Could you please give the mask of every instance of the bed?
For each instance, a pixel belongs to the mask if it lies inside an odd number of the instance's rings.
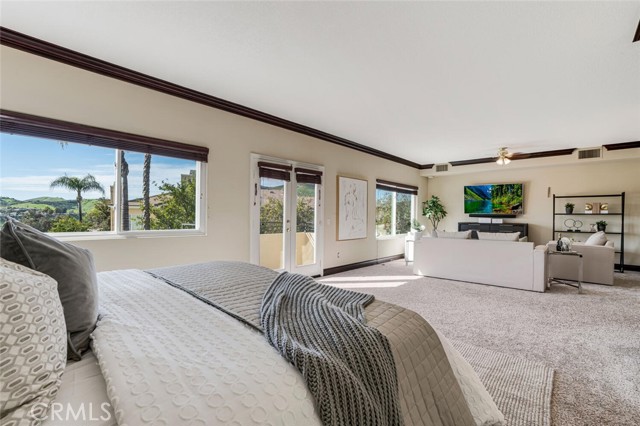
[[[364,295],[320,284],[307,277],[283,274],[243,262],[211,262],[145,271],[123,270],[97,273],[98,321],[91,333],[90,350],[82,350],[78,361],[58,362],[68,351],[51,351],[47,355],[52,364],[51,385],[37,396],[41,405],[47,403],[49,411],[39,414],[45,426],[58,424],[129,425],[165,424],[170,426],[208,424],[249,425],[267,424],[280,425],[495,425],[504,424],[504,419],[469,364],[423,318],[411,311]],[[33,270],[2,259],[2,279],[12,285],[35,277],[33,288],[49,295],[57,283],[37,266],[32,255]],[[44,339],[64,344],[64,336],[56,329]],[[61,315],[58,304],[47,304],[50,316]],[[69,269],[57,277],[59,294],[66,294],[60,287]],[[21,420],[7,416],[2,424],[19,425]],[[3,400],[4,412],[16,416],[20,409],[8,408]],[[70,347],[75,333],[66,329]]]

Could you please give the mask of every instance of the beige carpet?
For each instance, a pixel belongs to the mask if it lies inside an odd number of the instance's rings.
[[[542,364],[556,370],[551,401],[551,424],[560,426],[607,425],[640,425],[640,274],[634,271],[616,275],[615,287],[585,284],[583,294],[578,295],[575,288],[555,284],[551,290],[543,294],[497,287],[413,276],[410,264],[407,268],[402,260],[325,277],[319,280],[342,287],[374,294],[377,298],[409,308],[419,313],[450,339]]]

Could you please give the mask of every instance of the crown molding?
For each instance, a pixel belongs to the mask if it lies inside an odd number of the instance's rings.
[[[513,154],[508,158],[513,161],[529,159],[570,155],[574,152],[576,148],[568,148],[570,149],[565,149],[545,151],[530,153],[525,153]],[[453,167],[460,166],[473,165],[477,164],[492,163],[496,161],[498,157],[487,157],[483,158],[458,161],[452,161],[448,163]]]
[[[628,142],[622,143],[610,144],[602,145],[609,151],[627,149],[640,148],[640,141],[635,141],[633,142]]]
[[[63,47],[4,27],[0,26],[0,44],[32,54],[129,83],[221,110],[325,141],[411,167],[419,169],[420,164],[349,140],[257,110],[172,83]]]

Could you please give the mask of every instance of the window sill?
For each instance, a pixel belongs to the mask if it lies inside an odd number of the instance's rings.
[[[378,241],[390,240],[399,239],[403,239],[409,234],[403,233],[405,234],[400,234],[381,236],[377,236],[376,239]]]
[[[206,232],[198,230],[168,230],[164,231],[131,231],[124,233],[117,234],[113,232],[63,233],[48,233],[46,234],[65,242],[82,241],[115,240],[130,239],[159,238],[192,237],[201,237],[206,236]]]

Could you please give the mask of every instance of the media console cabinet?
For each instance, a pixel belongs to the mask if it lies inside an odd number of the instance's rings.
[[[490,223],[468,222],[458,222],[458,231],[466,231],[468,230],[477,231],[472,233],[472,238],[477,238],[476,232],[501,232],[507,233],[520,232],[520,238],[524,237],[528,237],[528,223]]]

